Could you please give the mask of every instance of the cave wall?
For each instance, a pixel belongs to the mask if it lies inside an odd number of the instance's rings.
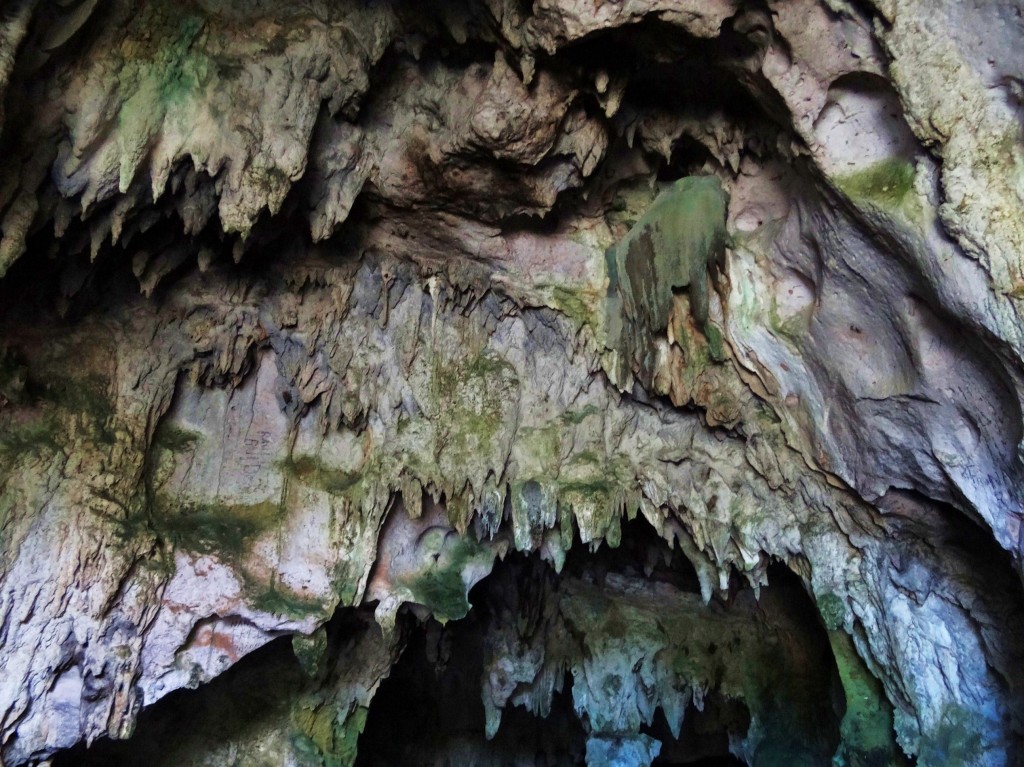
[[[830,649],[839,742],[805,756],[851,764],[1014,765],[1022,753],[1022,373],[1024,273],[1021,10],[1015,2],[647,0],[422,2],[19,0],[0,10],[0,761],[35,765],[101,738],[127,739],[148,710],[216,680],[284,636],[316,668],[332,616],[354,610],[375,637],[373,648],[328,652],[340,675],[316,690],[283,681],[281,711],[319,694],[306,726],[287,712],[273,738],[306,731],[308,764],[353,764],[374,696],[409,642],[409,621],[477,622],[470,591],[510,557],[537,555],[574,595],[564,610],[598,646],[616,633],[575,614],[593,599],[620,601],[627,631],[643,631],[660,587],[644,573],[592,596],[561,572],[580,550],[623,551],[623,528],[641,520],[692,568],[697,584],[678,623],[706,622],[745,585],[755,606],[780,567],[798,580]],[[588,763],[650,764],[678,733],[685,704],[664,699],[602,728],[587,718]],[[540,706],[569,672],[578,715],[583,657],[563,657],[557,673],[542,662],[507,691],[479,685],[491,736],[503,709]],[[775,764],[759,742],[791,725],[765,726],[755,710],[729,749],[748,764]],[[677,669],[659,679],[734,701],[739,687]],[[269,730],[253,723],[230,747],[251,764]],[[227,746],[196,739],[196,759],[217,764]],[[590,648],[599,673],[626,661]],[[676,712],[654,738],[654,709]],[[531,643],[506,636],[507,660]],[[735,671],[751,653],[738,649],[723,669]],[[289,745],[279,758],[304,764]]]

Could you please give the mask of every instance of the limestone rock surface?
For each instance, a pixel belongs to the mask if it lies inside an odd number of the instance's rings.
[[[341,766],[403,763],[644,765],[732,759],[744,764],[1014,767],[1024,759],[1024,66],[1024,6],[1013,0],[594,0],[309,0],[12,0],[0,12],[0,765],[140,764]]]

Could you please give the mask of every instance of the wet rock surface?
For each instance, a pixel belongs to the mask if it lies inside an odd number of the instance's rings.
[[[0,764],[480,764],[1017,765],[1024,750],[1022,544],[1024,152],[1021,134],[1020,10],[1012,3],[618,1],[346,2],[21,0],[0,9],[0,731]]]

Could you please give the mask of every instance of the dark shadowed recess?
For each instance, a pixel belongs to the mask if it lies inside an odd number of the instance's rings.
[[[203,750],[208,743],[244,740],[248,734],[255,736],[265,724],[287,715],[290,701],[301,692],[307,681],[293,652],[289,637],[282,637],[251,653],[234,666],[209,683],[194,690],[180,690],[170,694],[141,713],[133,737],[123,741],[100,739],[89,748],[82,744],[55,755],[52,767],[101,767],[181,764]]]
[[[0,308],[19,306],[10,316],[23,316],[27,310],[53,324],[126,299],[153,270],[162,272],[154,292],[158,300],[180,276],[195,271],[199,252],[216,267],[251,280],[276,260],[285,261],[316,249],[310,240],[308,218],[309,177],[296,181],[276,215],[263,214],[247,238],[243,257],[236,235],[224,233],[215,214],[200,233],[185,235],[180,217],[181,187],[193,168],[188,160],[177,163],[163,198],[153,203],[141,202],[126,213],[121,241],[114,246],[105,238],[93,254],[93,223],[103,218],[122,198],[107,200],[91,206],[87,222],[74,215],[58,237],[53,233],[55,190],[49,183],[40,191],[41,206],[30,233],[28,248],[0,285]],[[772,126],[770,130],[787,130],[785,120],[774,120],[773,90],[759,87],[744,63],[761,55],[766,32],[759,32],[758,14],[770,19],[763,2],[743,2],[715,39],[695,38],[674,25],[650,17],[621,28],[596,32],[539,59],[539,68],[579,84],[584,93],[592,86],[593,72],[603,72],[626,83],[621,110],[607,120],[593,95],[581,98],[586,110],[604,121],[614,144],[604,165],[623,153],[642,154],[640,147],[623,149],[627,127],[643,116],[668,114],[709,117],[721,113],[737,126]],[[494,21],[483,5],[471,2],[383,2],[397,10],[403,27],[426,41],[416,66],[426,69],[435,61],[457,70],[491,63],[500,44]],[[551,211],[539,220],[514,214],[497,223],[507,232],[522,228],[554,232],[560,219],[608,202],[605,195],[593,193],[606,183],[600,169],[579,188],[563,190]],[[361,125],[404,63],[412,60],[401,35],[369,72],[371,85],[357,113],[347,118]],[[699,172],[711,156],[695,139],[680,136],[669,159],[649,157],[661,182]],[[42,73],[77,59],[111,12],[101,5],[72,41],[45,58]],[[366,200],[376,198],[371,184],[359,195],[349,223],[342,226],[325,250],[335,257],[358,253],[358,222],[366,218]],[[38,78],[38,74],[17,72],[7,94],[9,115],[29,108],[38,94],[18,85],[20,76]],[[508,179],[528,170],[487,155],[465,160],[502,170]],[[467,219],[473,219],[477,198],[457,195],[446,205]],[[466,20],[467,40],[452,40],[444,19],[460,16]],[[147,200],[150,178],[142,173],[128,192]],[[7,146],[17,140],[17,121],[8,120],[0,144]],[[135,279],[133,259],[141,250],[154,256]],[[218,180],[201,171],[192,178],[198,188],[212,188]],[[44,12],[33,22],[41,27],[29,36],[45,35]],[[520,9],[529,16],[529,2]],[[48,316],[52,307],[60,316]]]
[[[358,767],[381,765],[501,765],[505,767],[532,765],[584,765],[587,735],[582,716],[574,710],[572,674],[565,672],[561,690],[554,693],[549,715],[543,719],[518,706],[506,706],[496,738],[488,742],[484,736],[485,712],[480,693],[480,680],[486,674],[484,636],[499,614],[518,601],[523,621],[549,610],[545,602],[559,597],[559,583],[581,579],[600,586],[610,576],[645,578],[691,594],[699,593],[699,582],[692,566],[677,549],[671,551],[646,523],[638,521],[625,525],[621,546],[615,549],[604,546],[595,554],[576,542],[560,575],[535,555],[511,554],[470,593],[473,610],[466,619],[443,626],[433,621],[414,628],[409,645],[374,700],[359,746]],[[662,754],[653,764],[657,767],[676,765],[711,767],[745,764],[729,752],[729,732],[746,732],[751,718],[744,704],[713,692],[705,699],[703,711],[688,707],[680,737],[675,739],[660,707],[652,723],[641,730],[662,742]],[[830,718],[835,715],[830,700],[821,701]],[[822,670],[828,678],[835,670],[826,665]]]
[[[488,635],[502,619],[542,626],[544,615],[556,617],[566,595],[579,588],[613,591],[626,578],[693,600],[700,588],[695,571],[678,549],[670,549],[644,521],[625,524],[619,548],[574,546],[560,574],[536,555],[510,554],[471,592],[472,611],[465,619],[442,625],[435,620],[418,621],[410,611],[399,616],[405,650],[373,700],[358,746],[357,765],[584,765],[587,737],[587,713],[574,707],[572,674],[566,669],[562,689],[554,694],[547,717],[536,716],[522,707],[506,705],[496,737],[486,740],[481,685],[485,672]],[[306,677],[285,636],[241,659],[232,669],[198,689],[176,691],[142,712],[134,735],[126,741],[100,740],[88,748],[81,744],[56,756],[52,767],[206,764],[208,749],[229,742],[247,745],[287,718],[296,700],[330,681]],[[795,656],[802,685],[778,688],[807,692],[804,700],[754,701],[760,708],[791,713],[769,744],[755,755],[752,765],[812,764],[803,757],[787,761],[788,748],[815,741],[819,755],[829,753],[838,743],[838,724],[844,712],[841,685],[825,631],[798,578],[782,566],[774,566],[759,599],[737,576],[724,597],[715,597],[707,608],[709,622],[730,616],[783,628],[777,635],[790,664]],[[705,694],[702,711],[690,704],[677,738],[661,707],[641,732],[662,742],[655,766],[746,765],[730,752],[730,742],[747,735],[752,715],[747,703],[713,688]],[[366,607],[340,609],[328,625],[328,655],[341,661],[352,640],[372,628],[372,611]],[[750,657],[729,657],[740,644],[724,635],[701,648],[724,656],[724,663],[754,665]],[[565,633],[569,643],[584,639]]]

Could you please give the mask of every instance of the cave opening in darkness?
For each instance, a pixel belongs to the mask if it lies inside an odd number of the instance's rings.
[[[537,554],[508,553],[470,593],[472,609],[466,617],[443,624],[416,609],[402,609],[397,621],[396,661],[371,698],[361,731],[353,732],[350,755],[356,765],[656,765],[810,765],[827,763],[837,746],[844,707],[842,688],[827,634],[798,578],[780,564],[770,568],[770,582],[757,594],[735,574],[727,592],[704,605],[697,573],[678,548],[669,548],[645,521],[624,524],[621,545],[592,550],[576,542],[559,573]],[[328,625],[318,672],[310,677],[285,636],[241,659],[232,669],[197,689],[174,692],[142,712],[135,733],[126,741],[101,740],[88,749],[82,744],[57,756],[53,767],[150,764],[154,765],[231,764],[335,764],[315,755],[316,727],[296,727],[336,692],[349,667],[362,662],[361,648],[384,641],[369,607],[340,609]]]

